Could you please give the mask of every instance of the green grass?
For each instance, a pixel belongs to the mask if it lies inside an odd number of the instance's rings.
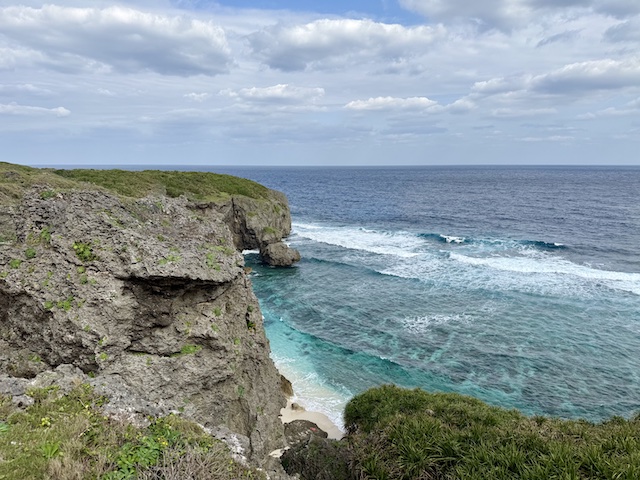
[[[202,347],[198,345],[184,345],[178,353],[171,355],[174,357],[185,355],[192,355],[197,353],[201,351]]]
[[[349,436],[340,443],[328,443],[315,452],[304,446],[297,452],[288,452],[286,459],[290,473],[302,473],[302,479],[330,479],[313,465],[342,465],[340,477],[356,479],[415,480],[428,479],[465,480],[636,479],[640,478],[640,415],[630,420],[615,417],[600,424],[579,420],[564,420],[539,416],[528,417],[516,411],[490,406],[474,398],[448,393],[430,393],[420,390],[408,390],[390,385],[372,389],[353,398],[346,406],[344,417]]]
[[[268,189],[255,182],[227,175],[199,172],[186,172],[147,170],[143,171],[103,170],[79,169],[75,170],[54,170],[54,174],[66,179],[94,184],[128,197],[139,198],[153,193],[166,194],[171,197],[176,197],[184,195],[193,200],[218,200],[223,197],[231,195],[241,195],[253,198],[266,198],[270,195]]]
[[[42,191],[40,195],[42,199],[50,199],[63,192],[74,189],[89,189],[102,188],[126,197],[141,198],[151,194],[165,194],[170,197],[187,196],[190,200],[203,201],[220,201],[235,195],[239,195],[257,199],[268,199],[271,195],[267,188],[253,181],[232,176],[205,172],[185,172],[150,170],[140,171],[81,169],[67,170],[41,169],[0,162],[0,202],[16,202],[21,198],[25,190],[36,185],[47,185],[47,190]]]
[[[105,480],[184,478],[231,480],[236,479],[264,479],[261,473],[241,466],[231,459],[226,446],[209,436],[197,425],[172,415],[161,418],[150,417],[149,427],[139,428],[104,416],[101,407],[107,400],[94,394],[90,386],[80,385],[66,395],[61,395],[56,387],[31,390],[29,394],[35,403],[23,410],[15,408],[8,397],[0,397],[0,480],[36,480],[49,478],[59,480],[84,479],[101,479]],[[169,477],[172,471],[179,476]]]

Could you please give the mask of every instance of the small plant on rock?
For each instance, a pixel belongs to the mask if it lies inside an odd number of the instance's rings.
[[[92,261],[96,259],[96,257],[93,251],[91,243],[79,242],[74,242],[73,247],[77,257],[84,262],[88,262]]]

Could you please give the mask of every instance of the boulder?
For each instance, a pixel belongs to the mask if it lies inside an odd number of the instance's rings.
[[[295,249],[291,248],[283,242],[281,241],[266,245],[265,247],[261,248],[260,253],[263,261],[271,266],[284,267],[288,267],[301,260],[300,253]]]

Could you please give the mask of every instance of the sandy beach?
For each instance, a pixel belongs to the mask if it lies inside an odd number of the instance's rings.
[[[286,408],[281,409],[280,416],[283,423],[284,424],[297,420],[306,420],[315,423],[319,428],[327,433],[329,438],[334,439],[341,439],[345,434],[325,415],[318,412],[308,411],[300,407],[296,408],[297,409],[292,408],[292,400],[288,399]]]

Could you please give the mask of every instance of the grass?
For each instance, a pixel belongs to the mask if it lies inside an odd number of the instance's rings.
[[[96,479],[108,480],[141,479],[217,479],[221,480],[244,479],[265,479],[262,473],[244,467],[233,461],[225,445],[206,434],[199,426],[173,415],[160,418],[150,418],[149,427],[139,428],[104,416],[101,407],[107,399],[95,395],[89,385],[79,385],[66,395],[61,395],[56,386],[28,391],[35,403],[24,410],[16,409],[8,397],[0,397],[0,480],[32,480],[50,478],[59,480]]]
[[[353,398],[344,409],[345,425],[349,433],[347,440],[322,447],[324,457],[310,456],[309,448],[288,455],[288,462],[295,467],[290,472],[306,472],[301,478],[330,478],[309,470],[310,461],[317,465],[344,464],[341,475],[355,479],[363,478],[392,480],[433,479],[495,480],[598,479],[640,479],[640,415],[630,420],[615,417],[600,424],[579,420],[564,420],[539,416],[527,417],[516,411],[490,406],[477,399],[450,393],[430,393],[420,390],[408,390],[389,385],[372,389]]]
[[[198,345],[184,345],[179,352],[172,355],[174,357],[185,355],[192,355],[197,353],[201,351],[202,347]]]
[[[253,181],[232,176],[205,172],[185,172],[150,170],[141,171],[82,169],[65,170],[40,169],[3,162],[0,162],[0,202],[16,202],[21,198],[25,190],[36,185],[47,185],[47,189],[39,195],[44,199],[50,199],[63,192],[74,189],[91,189],[102,188],[126,197],[141,198],[151,194],[165,194],[170,197],[187,196],[190,200],[215,202],[237,195],[258,199],[268,199],[271,195],[267,188]]]
[[[93,247],[91,242],[74,242],[73,249],[77,257],[83,262],[91,262],[97,258],[93,251]]]
[[[166,194],[171,197],[176,197],[184,195],[193,200],[218,200],[222,197],[233,195],[241,195],[253,198],[266,198],[270,195],[268,189],[255,182],[227,175],[198,172],[172,172],[153,170],[138,171],[78,169],[76,170],[54,170],[54,174],[66,179],[94,184],[128,197],[140,198],[153,193]]]

